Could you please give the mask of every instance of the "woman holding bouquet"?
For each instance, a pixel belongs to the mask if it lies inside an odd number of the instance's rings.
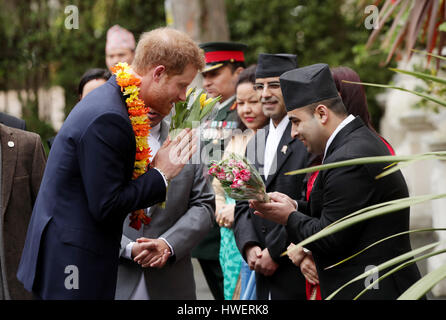
[[[255,65],[245,69],[240,75],[236,87],[236,92],[237,112],[241,122],[239,127],[242,131],[232,137],[225,150],[223,158],[228,158],[228,154],[235,153],[244,156],[248,141],[258,129],[263,127],[267,124],[268,119],[263,113],[260,98],[257,93],[253,88],[255,81]],[[233,297],[239,276],[243,259],[236,245],[232,228],[234,220],[234,215],[235,201],[231,198],[226,197],[219,181],[214,178],[213,185],[216,195],[216,220],[220,227],[221,236],[220,253],[220,263],[223,271],[224,279],[224,294],[225,300],[229,300]]]

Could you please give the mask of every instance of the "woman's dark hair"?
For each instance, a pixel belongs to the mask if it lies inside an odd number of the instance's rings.
[[[83,90],[86,83],[92,80],[99,79],[103,79],[107,81],[111,76],[111,74],[109,70],[100,68],[93,68],[86,71],[81,78],[80,83],[79,81],[78,91],[79,97],[82,97]]]
[[[343,82],[342,80],[357,82],[361,82],[359,75],[355,71],[348,67],[341,66],[331,69],[332,75],[338,91],[347,110],[347,112],[355,116],[360,116],[363,121],[372,131],[376,132],[371,123],[370,112],[369,114],[365,91],[363,85],[352,84]]]
[[[254,64],[243,70],[239,75],[238,80],[236,84],[236,89],[240,84],[245,83],[250,83],[254,84],[255,82],[255,75],[256,65]]]

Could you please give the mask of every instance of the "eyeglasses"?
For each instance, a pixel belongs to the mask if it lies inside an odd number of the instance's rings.
[[[275,90],[280,89],[280,82],[270,82],[266,84],[266,87],[271,90]],[[265,87],[265,84],[261,83],[255,83],[253,86],[254,90],[257,91],[263,91]]]

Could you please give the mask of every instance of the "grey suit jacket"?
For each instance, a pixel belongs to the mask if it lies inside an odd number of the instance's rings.
[[[150,299],[196,299],[195,284],[190,252],[211,229],[215,207],[215,195],[210,181],[204,174],[205,166],[198,164],[186,164],[182,171],[169,183],[165,210],[156,205],[151,207],[149,213],[152,219],[149,225],[143,225],[139,231],[129,227],[129,217],[125,219],[121,247],[121,255],[118,270],[118,275],[115,299],[120,300],[126,300],[130,298],[140,279],[142,271],[144,273]],[[124,257],[123,253],[127,244],[140,237],[153,238],[165,238],[175,251],[163,268],[142,268],[136,263]],[[166,139],[169,127],[167,122],[163,121],[161,125],[161,142]]]

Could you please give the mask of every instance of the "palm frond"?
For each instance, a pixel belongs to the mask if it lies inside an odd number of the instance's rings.
[[[423,277],[415,283],[400,296],[397,300],[414,300],[418,299],[424,295],[434,286],[446,277],[446,263],[444,265],[429,273]]]
[[[369,289],[373,287],[380,281],[384,279],[394,273],[406,267],[419,261],[427,259],[433,256],[435,256],[446,252],[446,249],[441,249],[443,250],[438,250],[431,253],[427,254],[421,256],[410,260],[392,269],[388,272],[386,273],[382,276],[375,280],[356,296],[355,296],[353,300],[356,300],[369,290]],[[421,290],[419,287],[416,291],[419,293],[421,292],[421,294],[415,299],[418,299],[426,293],[430,288],[425,291],[424,290],[424,285]],[[432,285],[434,285],[440,281],[442,280],[442,278],[437,281],[437,282]]]
[[[424,229],[419,229],[411,230],[392,235],[382,239],[373,243],[356,253],[340,261],[339,262],[325,268],[324,270],[327,270],[335,267],[350,260],[366,251],[371,248],[381,243],[393,238],[408,234],[423,232],[442,231],[446,231],[446,228],[422,228]]]
[[[370,206],[374,209],[365,208],[361,214],[353,213],[351,217],[340,222],[326,227],[311,236],[300,242],[293,248],[281,254],[283,256],[290,252],[297,250],[298,247],[303,247],[308,244],[335,233],[352,226],[360,222],[386,214],[397,212],[408,207],[428,201],[444,198],[446,197],[446,193],[443,194],[433,195],[432,194],[414,197],[404,198],[397,202],[393,201],[385,202],[382,206],[376,207],[376,205]]]
[[[315,166],[297,170],[290,171],[285,173],[285,175],[291,175],[300,174],[331,169],[343,167],[345,166],[360,165],[372,163],[396,163],[400,162],[417,160],[419,158],[424,158],[427,156],[437,159],[442,160],[446,159],[446,151],[439,151],[437,152],[430,152],[413,155],[405,156],[388,156],[366,157],[359,158],[347,160],[326,164]]]
[[[325,300],[330,300],[338,293],[346,287],[355,282],[362,279],[367,277],[375,273],[379,273],[379,272],[395,265],[399,263],[403,263],[417,255],[432,249],[443,242],[435,242],[421,247],[410,251],[389,260],[357,276],[353,279],[349,281],[333,292]]]

